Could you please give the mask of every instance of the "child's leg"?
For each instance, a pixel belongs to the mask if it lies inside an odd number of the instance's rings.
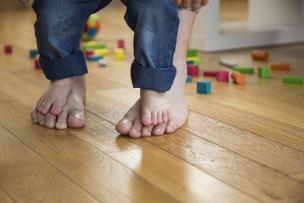
[[[110,0],[71,0],[67,1],[55,0],[36,0],[32,6],[37,15],[37,19],[35,25],[35,32],[37,40],[37,44],[40,55],[40,62],[44,73],[47,79],[51,81],[49,86],[37,103],[36,108],[32,113],[32,120],[36,123],[52,128],[55,126],[56,116],[62,112],[63,108],[67,101],[72,89],[80,89],[83,91],[78,91],[74,90],[73,93],[77,92],[79,98],[82,102],[74,103],[73,108],[84,109],[76,105],[83,105],[84,83],[84,76],[87,72],[87,69],[84,56],[80,48],[80,43],[83,26],[88,16],[95,11],[110,2]],[[58,128],[66,128],[66,120],[64,126],[59,123]],[[82,87],[74,83],[80,83]],[[73,112],[69,112],[72,118]]]
[[[165,92],[170,89],[174,80],[176,73],[176,69],[173,64],[173,58],[175,50],[178,27],[179,22],[178,15],[178,10],[174,0],[125,0],[123,1],[127,8],[125,18],[128,24],[134,32],[134,55],[135,59],[132,64],[131,71],[131,77],[134,88],[141,88],[141,98],[142,124],[146,126],[158,124],[169,119],[170,115],[169,108],[169,104],[165,97]]]
[[[180,10],[179,13],[180,22],[179,27],[177,40],[176,49],[174,57],[174,64],[177,70],[177,74],[172,87],[165,95],[170,104],[170,110],[172,113],[172,119],[168,123],[164,122],[153,127],[142,127],[138,121],[141,116],[140,106],[141,104],[140,100],[135,103],[134,105],[123,118],[124,119],[120,120],[116,126],[117,131],[123,134],[128,134],[132,137],[148,136],[152,133],[155,135],[162,135],[167,130],[168,134],[169,133],[174,131],[183,125],[187,117],[188,113],[188,105],[185,92],[186,64],[186,53],[188,46],[189,40],[191,35],[192,27],[197,13],[186,10]]]

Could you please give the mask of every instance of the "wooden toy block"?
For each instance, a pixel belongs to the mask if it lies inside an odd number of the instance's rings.
[[[188,64],[187,67],[187,75],[194,76],[196,76],[196,78],[199,74],[199,68],[197,64]]]
[[[259,67],[258,70],[258,76],[261,78],[271,78],[272,74],[272,71],[270,67],[266,66],[264,67]]]
[[[103,58],[102,56],[98,55],[89,55],[87,58],[88,61],[97,61]]]
[[[207,80],[200,80],[202,81],[198,81],[197,84],[197,93],[200,94],[210,94],[211,92],[211,81]]]
[[[104,43],[95,41],[91,41],[83,43],[83,49],[105,49],[106,47],[106,45]]]
[[[34,61],[34,65],[35,69],[41,69],[41,66],[38,58],[35,58]]]
[[[304,84],[304,76],[300,77],[302,76],[296,76],[286,75],[288,76],[283,76],[282,81],[283,83],[290,84]]]
[[[84,51],[86,56],[87,57],[91,56],[95,54],[95,51],[92,49],[87,49]]]
[[[290,64],[284,63],[286,64],[283,63],[281,64],[271,64],[271,69],[274,71],[289,71],[290,69]]]
[[[240,85],[244,85],[246,83],[246,79],[245,75],[242,74],[238,72],[233,72],[231,75],[231,77],[234,83]]]
[[[38,54],[39,56],[39,53],[37,49],[30,49],[29,53],[30,57],[31,58],[35,58]]]
[[[125,41],[123,39],[119,39],[117,42],[117,48],[125,49]]]
[[[115,59],[117,60],[121,60],[124,58],[125,52],[124,54],[124,49],[118,48],[116,48],[114,52]]]
[[[188,49],[187,53],[187,57],[194,57],[198,56],[197,50],[195,49]]]
[[[216,77],[217,76],[217,72],[219,71],[211,70],[204,70],[203,72],[203,76],[208,77]]]
[[[225,82],[229,82],[229,72],[224,70],[221,70],[217,72],[217,76],[216,77],[218,81]]]
[[[187,83],[192,83],[192,82],[193,79],[191,75],[187,75],[186,82]]]
[[[267,51],[263,50],[252,50],[251,55],[252,59],[255,60],[267,61],[269,57],[269,53]]]
[[[100,58],[98,62],[100,67],[106,67],[107,66],[107,62],[106,62],[105,58],[101,58],[101,60]]]
[[[101,49],[95,49],[94,52],[95,55],[101,55],[102,56],[109,55],[110,52],[109,49],[105,48]]]
[[[219,62],[221,66],[222,65],[226,67],[231,68],[238,66],[238,64],[236,60],[227,58],[220,58]]]
[[[241,73],[248,74],[253,74],[254,72],[254,68],[252,67],[243,67],[237,66],[233,68],[233,70]]]
[[[6,45],[4,45],[4,53],[8,55],[8,54],[12,54],[13,50],[13,46],[8,44]]]

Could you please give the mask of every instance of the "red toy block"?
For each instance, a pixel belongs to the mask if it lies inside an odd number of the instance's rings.
[[[217,76],[216,76],[218,81],[225,82],[229,82],[229,72],[224,70],[221,70],[217,72]]]
[[[244,85],[246,83],[246,79],[245,75],[242,74],[238,72],[233,72],[231,75],[231,77],[234,83],[238,84],[239,85]]]
[[[4,53],[7,54],[12,54],[13,50],[13,49],[12,45],[6,44],[8,45],[4,45]]]
[[[203,72],[203,76],[208,77],[216,77],[217,76],[217,72],[219,71],[209,70],[204,70]]]
[[[125,41],[123,39],[119,39],[117,42],[117,48],[125,49]]]
[[[90,49],[88,49],[86,50],[85,51],[86,58],[87,57],[94,55],[94,50]]]
[[[289,71],[290,69],[290,64],[271,64],[271,69],[274,71]]]
[[[187,67],[187,75],[196,76],[200,75],[199,74],[199,69],[197,64],[188,64]]]
[[[251,52],[251,56],[253,60],[258,60],[267,61],[269,57],[269,53],[267,51],[263,50],[254,50]]]
[[[35,69],[41,69],[41,66],[38,58],[35,58],[34,61]]]

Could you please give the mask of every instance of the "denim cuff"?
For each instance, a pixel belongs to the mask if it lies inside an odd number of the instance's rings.
[[[84,55],[82,51],[76,51],[76,52],[70,55],[60,58],[53,58],[49,59],[49,58],[40,57],[40,63],[43,71],[47,79],[53,81],[62,79],[75,76],[80,76],[85,74],[88,72],[86,64]]]
[[[131,68],[131,75],[132,83],[134,88],[139,88],[158,91],[159,92],[164,92],[169,91],[174,81],[176,74],[176,68],[172,65],[171,67],[161,68],[152,68],[144,66],[135,62],[133,62]]]

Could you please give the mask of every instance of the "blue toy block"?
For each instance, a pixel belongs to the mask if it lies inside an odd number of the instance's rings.
[[[98,55],[91,55],[87,57],[87,60],[90,61],[97,61],[103,58],[102,56]]]
[[[37,49],[31,49],[30,52],[30,57],[33,58],[35,58],[38,54],[39,56],[39,53]]]
[[[210,94],[211,92],[211,81],[209,80],[200,80],[202,81],[198,81],[197,84],[197,93],[200,94]]]
[[[192,83],[192,76],[191,75],[187,75],[186,82],[187,83]]]
[[[87,32],[87,35],[89,38],[94,37],[97,33],[97,29],[95,28],[89,28]]]
[[[189,61],[188,59],[187,64],[187,65],[192,64],[194,64],[194,61]]]

